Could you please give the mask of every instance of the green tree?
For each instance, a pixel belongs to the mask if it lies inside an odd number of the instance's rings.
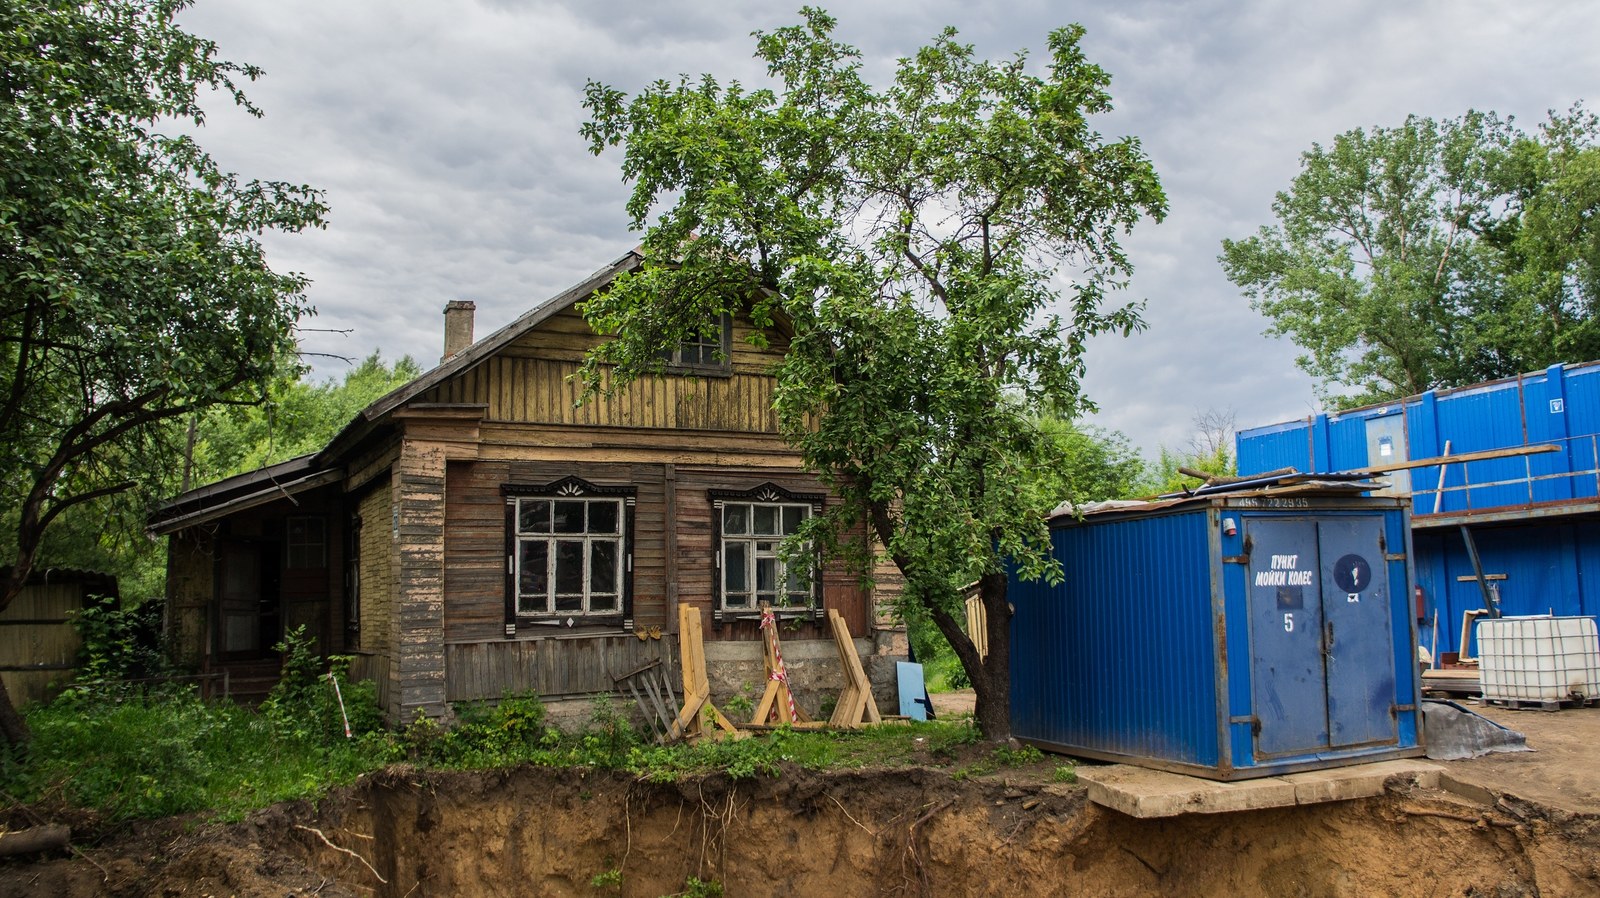
[[[1485,236],[1504,249],[1508,260],[1506,324],[1493,337],[1516,348],[1512,352],[1535,363],[1505,373],[1512,374],[1557,361],[1574,361],[1600,358],[1600,318],[1596,314],[1600,299],[1600,120],[1578,105],[1564,115],[1552,114],[1537,136],[1525,135],[1515,142],[1500,173],[1508,194],[1505,223]]]
[[[264,403],[250,406],[218,406],[207,411],[199,422],[193,456],[192,483],[203,483],[252,470],[322,449],[363,409],[383,395],[421,375],[421,367],[408,355],[388,366],[376,350],[338,379],[310,380],[298,366],[271,382]]]
[[[1040,471],[1057,504],[1068,501],[1080,504],[1116,499],[1131,499],[1148,491],[1146,465],[1126,436],[1118,431],[1046,417],[1037,424],[1053,445],[1052,449],[1056,462]]]
[[[948,30],[898,66],[892,84],[877,91],[861,78],[857,50],[831,38],[835,20],[808,7],[802,24],[755,35],[775,87],[750,90],[707,77],[655,83],[631,99],[612,87],[590,82],[584,102],[592,117],[583,129],[595,153],[623,144],[623,176],[635,185],[627,210],[644,235],[645,267],[586,304],[585,313],[599,331],[616,335],[585,362],[591,388],[662,371],[661,351],[735,313],[792,329],[774,400],[785,434],[844,501],[838,509],[811,521],[803,538],[862,563],[871,549],[848,534],[868,527],[904,575],[903,611],[932,617],[975,684],[978,722],[990,739],[1009,736],[1009,653],[1005,558],[1030,577],[1060,575],[1048,555],[1043,516],[1057,499],[1039,481],[1057,458],[1032,416],[1044,412],[1069,417],[1088,406],[1079,388],[1085,342],[1097,334],[1141,328],[1138,307],[1104,303],[1130,269],[1117,237],[1146,215],[1162,217],[1166,201],[1150,164],[1135,139],[1104,140],[1088,119],[1110,108],[1109,75],[1083,58],[1079,26],[1051,32],[1044,74],[1031,74],[1024,54],[998,63],[980,60]],[[976,580],[987,612],[989,655],[982,661],[961,625],[961,588]]]
[[[1600,354],[1600,329],[1592,315],[1600,260],[1600,192],[1594,119],[1576,106],[1567,116],[1553,114],[1539,136],[1525,134],[1492,113],[1473,112],[1444,122],[1411,115],[1400,127],[1349,131],[1302,154],[1300,173],[1272,205],[1276,222],[1249,238],[1223,241],[1222,264],[1228,276],[1272,322],[1267,333],[1288,336],[1306,352],[1297,361],[1339,406],[1381,401],[1436,388],[1463,385]]]
[[[308,311],[302,276],[272,272],[257,237],[265,230],[295,231],[320,224],[325,209],[317,192],[299,185],[243,180],[221,169],[190,137],[161,133],[163,124],[201,124],[200,92],[215,91],[257,114],[235,82],[260,75],[257,69],[220,60],[213,43],[182,31],[173,21],[185,0],[0,0],[0,289],[6,294],[0,316],[0,477],[15,555],[0,589],[0,609],[21,591],[49,527],[65,512],[111,497],[162,489],[182,450],[175,421],[213,404],[255,402],[293,345],[292,326]],[[27,728],[0,687],[0,730],[13,744],[28,739]]]

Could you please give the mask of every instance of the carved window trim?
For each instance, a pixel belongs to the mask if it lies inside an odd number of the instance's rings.
[[[725,536],[725,509],[730,505],[793,507],[804,506],[808,517],[820,516],[824,509],[826,493],[794,492],[772,482],[766,482],[749,489],[710,489],[708,494],[712,507],[712,529],[714,561],[712,618],[714,622],[760,618],[760,612],[757,601],[753,598],[751,607],[727,607],[726,572],[729,543],[738,542],[753,547],[757,537],[730,539]],[[825,614],[824,595],[820,554],[813,547],[809,586],[809,604],[805,606],[774,607],[773,611],[779,618],[821,620]],[[775,540],[781,542],[784,537],[776,535]],[[756,592],[753,583],[749,592]]]
[[[538,484],[510,483],[502,485],[501,490],[505,503],[505,637],[514,639],[521,630],[530,629],[552,633],[580,626],[611,626],[626,630],[633,629],[633,585],[635,516],[637,488],[631,485],[598,485],[576,476],[568,476],[551,482]],[[559,499],[610,500],[619,504],[619,606],[617,610],[593,612],[567,610],[523,611],[519,606],[519,563],[523,543],[556,542],[560,534],[522,533],[519,528],[519,512],[524,501],[553,500]],[[584,543],[585,571],[592,560],[590,542],[603,541],[603,534],[574,533],[571,541]],[[584,593],[587,600],[590,581],[586,573]]]

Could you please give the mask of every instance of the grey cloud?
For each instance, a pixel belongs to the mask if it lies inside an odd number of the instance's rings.
[[[732,4],[671,0],[656,3],[465,0],[399,4],[359,0],[202,0],[182,17],[188,27],[219,42],[224,57],[261,64],[269,74],[249,91],[268,114],[261,121],[218,107],[199,137],[228,166],[246,175],[308,182],[326,189],[333,208],[328,231],[268,241],[275,265],[311,275],[316,327],[354,328],[351,338],[308,333],[308,349],[360,357],[376,346],[431,364],[439,354],[442,304],[453,297],[477,300],[480,334],[504,323],[540,299],[576,282],[638,241],[627,227],[618,153],[592,157],[578,134],[582,85],[592,78],[634,93],[653,79],[711,71],[722,81],[763,79],[748,32],[795,23],[800,2]],[[1396,123],[1409,113],[1452,117],[1473,106],[1513,114],[1528,125],[1600,84],[1600,59],[1592,51],[1600,7],[1551,1],[1505,4],[1487,0],[1310,4],[1280,0],[1084,4],[932,1],[837,5],[838,37],[863,49],[863,72],[881,84],[899,56],[911,53],[949,23],[989,58],[1027,49],[1038,63],[1048,30],[1077,20],[1087,27],[1087,56],[1111,72],[1116,109],[1098,124],[1103,134],[1138,136],[1161,172],[1172,204],[1166,223],[1142,225],[1126,242],[1138,269],[1123,299],[1146,299],[1149,330],[1131,339],[1100,339],[1091,348],[1087,387],[1103,408],[1096,421],[1123,430],[1147,451],[1186,444],[1196,411],[1232,406],[1245,426],[1302,416],[1316,406],[1310,381],[1293,368],[1294,346],[1261,335],[1265,323],[1225,279],[1216,262],[1221,238],[1245,236],[1269,221],[1271,197],[1295,174],[1299,152],[1352,127]]]

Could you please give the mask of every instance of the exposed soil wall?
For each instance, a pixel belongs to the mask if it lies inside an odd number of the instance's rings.
[[[1143,822],[1088,804],[1077,786],[960,781],[930,769],[821,774],[791,770],[776,779],[734,782],[720,776],[663,786],[612,774],[526,769],[492,773],[436,774],[397,767],[321,803],[279,806],[238,825],[188,830],[176,822],[155,825],[72,859],[0,867],[0,895],[161,895],[594,896],[608,894],[654,898],[682,891],[689,875],[722,883],[728,896],[1183,896],[1463,896],[1467,898],[1600,895],[1600,818],[1551,812],[1506,798],[1489,808],[1440,793],[1393,794],[1369,801]],[[596,888],[593,877],[620,870],[620,888]]]

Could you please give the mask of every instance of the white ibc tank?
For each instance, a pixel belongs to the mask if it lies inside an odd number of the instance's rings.
[[[1528,616],[1481,620],[1476,624],[1483,698],[1491,700],[1534,702],[1554,702],[1600,698],[1600,634],[1594,617]]]

